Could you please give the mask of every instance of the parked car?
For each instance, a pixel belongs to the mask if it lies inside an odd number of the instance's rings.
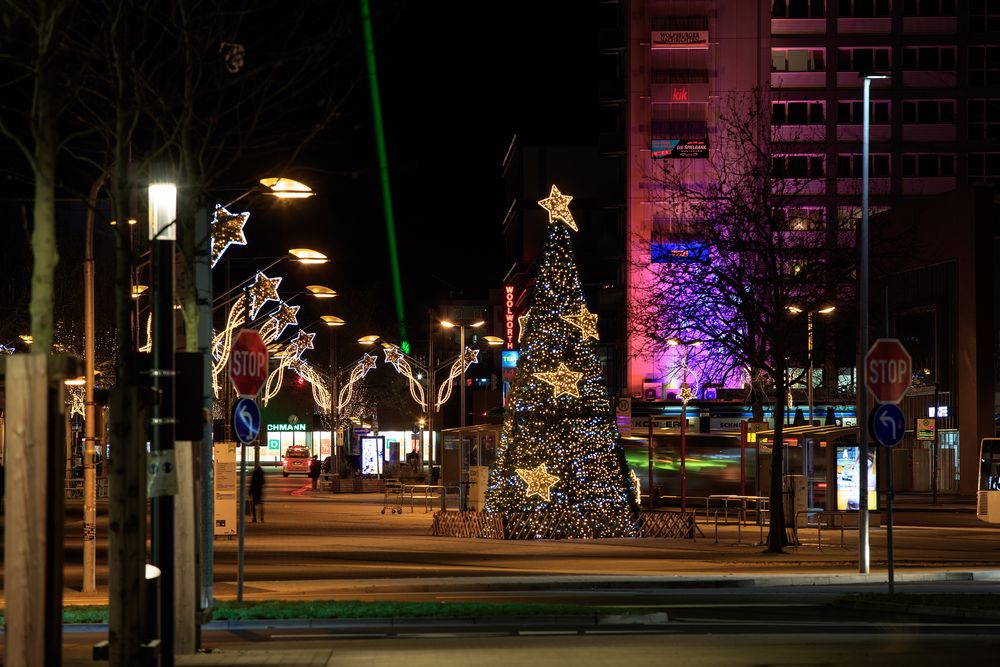
[[[291,474],[301,474],[308,475],[310,462],[312,456],[310,451],[307,447],[301,446],[290,446],[285,452],[282,462],[282,472],[284,477],[288,477]]]

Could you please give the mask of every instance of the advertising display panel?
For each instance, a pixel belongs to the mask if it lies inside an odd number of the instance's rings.
[[[378,475],[382,474],[385,448],[385,440],[384,436],[364,436],[360,438],[361,444],[361,471],[363,475]]]
[[[836,451],[836,497],[838,510],[859,510],[860,468],[858,459],[859,453],[859,446],[837,446]],[[875,451],[869,451],[867,464],[868,484],[868,510],[877,510],[877,480],[875,460]]]
[[[234,442],[215,443],[214,449],[214,519],[214,533],[215,537],[237,535],[237,499],[236,446]]]

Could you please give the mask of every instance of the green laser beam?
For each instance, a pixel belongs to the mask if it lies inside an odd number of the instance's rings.
[[[411,353],[406,330],[402,288],[390,186],[389,170],[385,143],[376,65],[373,34],[368,0],[360,0],[365,48],[377,152],[378,156],[390,262],[390,266],[393,285],[395,306],[400,338],[400,347],[404,353]]]

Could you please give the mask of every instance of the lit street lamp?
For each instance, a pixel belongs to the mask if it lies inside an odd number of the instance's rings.
[[[869,154],[870,132],[870,87],[873,80],[889,79],[888,74],[863,74],[863,123],[862,146],[862,210],[860,236],[859,294],[860,300],[860,343],[859,358],[863,359],[869,347],[868,312],[869,302],[869,243],[868,239],[869,213]],[[868,443],[867,424],[868,412],[866,387],[859,371],[856,376],[858,404],[859,450],[859,503],[859,573],[868,575],[870,567],[870,558],[868,520],[868,477],[866,473],[868,456]]]
[[[333,468],[334,464],[339,464],[341,457],[340,450],[337,446],[336,437],[339,430],[339,387],[338,378],[337,339],[336,334],[339,328],[346,324],[342,318],[331,315],[324,315],[320,317],[329,330],[330,352],[330,388],[330,404],[331,460],[331,468],[328,472],[332,474],[337,473]]]
[[[681,450],[680,463],[681,499],[681,510],[682,516],[686,510],[686,407],[689,400],[694,397],[687,380],[687,347],[702,345],[702,340],[683,341],[672,337],[666,342],[672,347],[681,347],[681,365],[683,375],[680,394],[682,405],[680,432],[680,446]],[[652,497],[652,485],[649,493]]]
[[[484,320],[471,321],[467,320],[459,320],[455,321],[445,320],[441,320],[440,324],[447,328],[459,328],[460,334],[460,338],[459,353],[461,357],[465,352],[465,332],[466,328],[478,328],[485,324]],[[460,421],[460,427],[466,427],[466,391],[465,366],[463,363],[462,367],[460,385],[461,389],[460,396],[460,408],[461,412]]]
[[[822,314],[830,314],[835,310],[835,306],[830,306],[815,310],[811,310],[807,312],[807,362],[808,360],[807,382],[808,425],[813,426],[813,420],[814,404],[813,397],[813,374],[814,370],[813,345],[813,315],[817,313]],[[788,310],[794,314],[798,314],[802,312],[802,308],[795,306],[789,306]]]

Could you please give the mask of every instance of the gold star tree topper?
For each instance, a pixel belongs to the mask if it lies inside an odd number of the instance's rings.
[[[282,333],[287,326],[297,324],[297,316],[300,306],[291,306],[286,303],[282,302],[277,310],[273,311],[270,315],[275,324],[275,329],[274,338],[277,339]]]
[[[564,394],[579,398],[580,396],[578,385],[584,373],[570,370],[565,363],[560,362],[559,367],[556,371],[534,373],[533,376],[552,386],[555,399]]]
[[[587,310],[586,306],[581,306],[580,310],[576,313],[571,315],[563,315],[559,317],[565,321],[580,329],[582,333],[583,341],[591,337],[599,341],[599,335],[597,331],[597,325],[598,315]]]
[[[540,497],[546,502],[550,501],[550,493],[553,486],[560,481],[560,478],[547,472],[545,463],[541,463],[535,469],[530,469],[516,468],[516,474],[528,485],[525,494],[529,497],[536,495]]]
[[[568,205],[573,198],[572,196],[563,195],[554,184],[552,185],[549,197],[538,202],[540,206],[547,210],[550,224],[555,220],[560,220],[565,223],[568,227],[574,231],[579,231]]]
[[[231,214],[225,207],[217,206],[214,212],[211,224],[211,266],[214,267],[229,245],[246,245],[247,241],[243,229],[249,217],[249,212]]]
[[[248,307],[249,319],[254,320],[265,302],[269,300],[280,301],[277,293],[277,289],[283,279],[281,277],[269,278],[261,272],[257,272],[255,282],[247,289],[247,293],[249,301]]]

